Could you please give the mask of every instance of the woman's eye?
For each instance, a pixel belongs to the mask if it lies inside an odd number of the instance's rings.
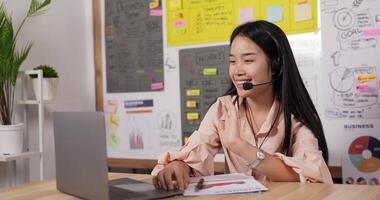
[[[243,62],[247,63],[251,63],[255,61],[253,60],[246,60]]]
[[[235,64],[236,61],[232,60],[230,60],[230,64]]]

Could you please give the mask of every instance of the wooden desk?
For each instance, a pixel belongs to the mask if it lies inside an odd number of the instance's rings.
[[[334,199],[332,200],[341,199],[345,200],[350,199],[358,199],[362,200],[367,199],[380,200],[380,186],[374,186],[344,185],[339,184],[329,185],[327,184],[289,183],[268,182],[269,191],[265,192],[258,196],[246,195],[230,195],[222,196],[224,195],[196,197],[186,198],[187,199],[215,199],[219,200],[242,199],[256,199],[260,200],[285,199]],[[78,199],[76,198],[56,191],[55,180],[51,180],[49,181],[37,182],[0,190],[0,200],[9,199],[16,200],[27,199],[31,200],[36,199]],[[127,177],[148,182],[152,181],[150,175],[134,174],[124,174],[110,173],[109,177],[112,179]],[[179,199],[185,197],[179,196],[170,199]]]

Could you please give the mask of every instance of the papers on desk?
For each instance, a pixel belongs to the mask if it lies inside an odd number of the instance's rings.
[[[190,183],[186,190],[184,191],[183,195],[186,196],[212,195],[221,194],[245,193],[252,192],[259,192],[269,190],[259,182],[255,180],[252,176],[248,176],[242,173],[234,173],[232,174],[216,175],[212,176],[196,177],[190,177]],[[199,189],[200,184],[200,180],[203,178],[202,185]]]

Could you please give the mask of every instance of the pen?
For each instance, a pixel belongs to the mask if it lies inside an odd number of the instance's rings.
[[[196,185],[194,190],[196,191],[194,192],[197,192],[203,188],[203,184],[204,180],[202,177],[201,179],[199,179],[198,183]]]

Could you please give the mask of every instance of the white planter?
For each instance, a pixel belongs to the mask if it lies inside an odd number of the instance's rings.
[[[57,78],[44,78],[42,79],[43,91],[43,100],[53,100],[55,99],[58,87],[59,79]],[[39,99],[39,94],[38,79],[34,78],[33,80],[32,78],[33,84],[34,92],[36,99],[40,100]]]
[[[20,124],[12,125],[0,125],[0,155],[7,154],[21,153],[23,150],[23,139],[24,125],[25,124],[21,123]]]

